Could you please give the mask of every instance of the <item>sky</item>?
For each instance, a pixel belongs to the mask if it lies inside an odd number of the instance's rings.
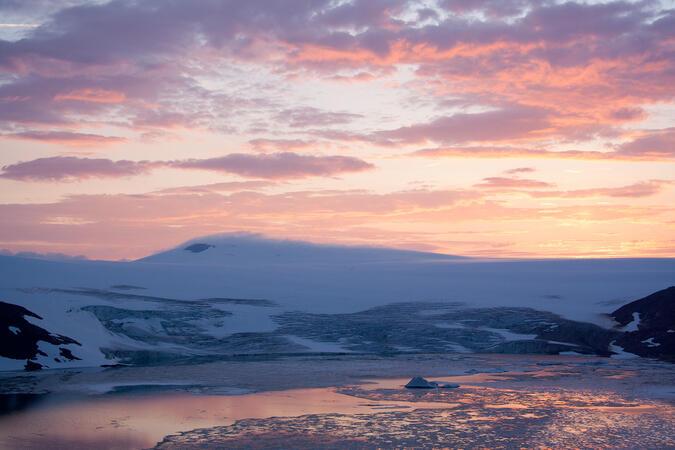
[[[383,246],[489,258],[675,257],[675,2],[658,0],[578,2],[523,0],[197,0],[90,1],[0,0],[0,249],[5,252],[59,253],[111,260],[139,258],[199,236],[237,231],[322,243]]]

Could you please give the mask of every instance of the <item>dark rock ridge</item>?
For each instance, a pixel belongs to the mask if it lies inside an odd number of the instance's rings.
[[[26,321],[25,316],[33,317],[42,320],[40,316],[21,306],[8,303],[0,302],[0,356],[20,360],[26,359],[26,370],[39,370],[43,365],[34,361],[38,355],[47,356],[44,352],[39,350],[38,341],[42,341],[56,346],[72,344],[81,345],[76,341],[69,337],[51,333],[45,329]],[[67,348],[59,347],[60,357],[66,360],[79,359]]]
[[[616,344],[622,346],[626,351],[645,357],[652,357],[675,362],[675,285],[625,305],[610,314],[622,327],[630,324],[635,320],[639,320],[636,331],[627,331],[619,335],[616,340]]]
[[[207,250],[211,248],[216,246],[204,243],[195,243],[184,248],[185,251],[189,251],[193,253],[199,253]]]

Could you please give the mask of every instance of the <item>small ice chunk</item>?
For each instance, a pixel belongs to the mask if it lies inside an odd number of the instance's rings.
[[[10,326],[8,327],[11,332],[16,335],[21,331],[19,328],[12,326]]]
[[[405,386],[407,388],[413,388],[430,389],[437,388],[438,384],[434,382],[431,382],[421,377],[417,376],[412,378]]]
[[[443,388],[447,389],[452,388],[458,388],[459,386],[459,384],[454,383],[442,382],[441,383],[437,383],[437,387],[439,388]]]

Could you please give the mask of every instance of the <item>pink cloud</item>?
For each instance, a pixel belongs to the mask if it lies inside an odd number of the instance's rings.
[[[563,190],[551,190],[554,184],[533,180],[516,178],[494,177],[484,178],[483,182],[473,186],[482,189],[490,189],[492,193],[520,193],[535,198],[582,198],[603,197],[626,198],[640,198],[653,196],[662,192],[667,186],[675,184],[675,180],[651,180],[618,187],[604,187]]]
[[[64,101],[68,100],[101,103],[121,103],[126,99],[126,95],[122,92],[111,91],[100,89],[79,89],[66,93],[58,94],[54,97],[53,101]]]
[[[373,165],[357,158],[342,156],[322,156],[300,155],[289,152],[281,152],[279,153],[254,155],[246,154],[231,154],[221,157],[206,159],[196,159],[170,162],[169,166],[179,168],[209,170],[236,174],[242,176],[271,179],[284,179],[303,178],[311,176],[330,176],[342,173],[357,172],[374,169]]]
[[[321,126],[346,124],[363,117],[363,115],[343,112],[335,112],[323,111],[319,109],[311,107],[296,107],[298,108],[287,109],[280,112],[276,115],[277,122],[288,123],[289,126],[296,128],[305,128],[315,126]]]
[[[532,3],[528,0],[515,0],[511,1],[493,0],[441,0],[440,5],[444,8],[455,13],[467,13],[482,12],[492,17],[507,17],[519,14],[522,9]]]
[[[529,167],[520,167],[518,168],[510,169],[504,172],[507,174],[516,175],[514,174],[525,173],[529,173],[534,172],[537,170],[536,169]]]
[[[569,190],[567,191],[528,191],[527,194],[533,197],[549,197],[572,198],[599,197],[634,198],[649,197],[662,192],[665,186],[673,184],[675,181],[663,180],[651,180],[618,187],[609,187]]]
[[[464,158],[535,158],[589,160],[606,161],[614,160],[635,161],[655,161],[671,159],[670,155],[666,153],[633,153],[614,151],[592,151],[570,150],[555,151],[542,148],[534,148],[503,146],[468,146],[464,147],[443,147],[420,149],[409,154],[413,156],[432,158],[451,158],[455,157]]]
[[[492,189],[515,188],[529,188],[540,189],[553,187],[554,185],[550,183],[531,179],[512,178],[504,177],[487,177],[489,178],[484,178],[482,182],[474,185],[474,187]]]
[[[163,167],[206,170],[235,174],[246,177],[269,179],[295,179],[316,176],[332,176],[344,173],[357,172],[374,169],[373,165],[357,158],[342,156],[313,156],[284,152],[280,153],[255,155],[236,153],[214,158],[165,161],[138,161],[80,158],[73,156],[61,156],[44,158],[3,166],[0,177],[25,181],[53,181],[77,179],[132,176],[147,172],[153,169]]]
[[[463,142],[562,138],[585,141],[615,130],[621,123],[646,119],[642,105],[671,101],[675,96],[672,50],[674,12],[652,4],[617,2],[597,4],[449,0],[440,2],[451,14],[442,21],[436,12],[404,0],[353,1],[337,3],[325,0],[256,4],[237,2],[230,4],[208,3],[195,8],[187,2],[146,1],[141,4],[115,2],[64,8],[23,40],[0,42],[0,67],[11,76],[0,88],[0,122],[48,125],[75,124],[84,114],[92,120],[115,120],[133,127],[173,128],[178,126],[232,131],[226,112],[263,111],[263,101],[249,95],[233,99],[196,81],[202,75],[213,75],[214,61],[255,63],[285,75],[369,81],[372,74],[394,73],[401,64],[417,66],[418,95],[442,103],[449,97],[464,95],[473,105],[500,108],[502,112],[456,115],[378,133],[375,137],[394,142],[422,142],[426,140],[448,144]],[[355,114],[315,111],[285,103],[272,110],[266,105],[271,120],[298,128],[323,124],[350,126]],[[416,11],[420,20],[435,19],[423,24],[398,17],[403,11]],[[148,105],[161,105],[162,109],[149,111]]]
[[[648,115],[642,108],[638,107],[623,107],[609,112],[610,118],[619,121],[631,121],[642,120],[646,119]]]
[[[118,177],[137,175],[153,168],[157,164],[146,161],[139,162],[126,160],[112,161],[108,159],[100,159],[80,158],[72,156],[57,156],[55,157],[40,158],[32,161],[22,162],[2,167],[0,177],[24,181],[52,181],[85,179],[89,178]]]
[[[94,134],[64,131],[42,131],[33,130],[22,132],[2,135],[2,137],[14,139],[47,142],[51,142],[68,146],[96,146],[113,144],[127,141],[127,138]]]
[[[258,138],[248,141],[254,150],[262,152],[274,151],[278,151],[282,150],[285,151],[307,149],[317,144],[315,141],[308,141],[300,139],[272,139]]]
[[[444,144],[483,141],[499,141],[509,139],[523,139],[551,126],[547,118],[547,111],[543,109],[520,106],[512,106],[500,110],[487,112],[466,114],[462,113],[436,119],[428,123],[417,124],[388,131],[383,131],[376,134],[377,138],[403,143],[417,143],[429,141],[439,142]]]
[[[231,182],[213,183],[204,185],[190,186],[182,186],[164,189],[156,192],[158,194],[187,194],[200,193],[223,192],[231,192],[255,190],[275,185],[275,182],[253,180],[251,181],[243,181]]]
[[[657,157],[671,158],[675,157],[675,128],[664,129],[648,133],[628,143],[620,145],[617,152],[624,155],[630,155],[650,157]]]
[[[334,75],[327,78],[332,81],[339,82],[347,83],[360,82],[369,82],[375,80],[379,76],[368,72],[360,72],[353,75]]]

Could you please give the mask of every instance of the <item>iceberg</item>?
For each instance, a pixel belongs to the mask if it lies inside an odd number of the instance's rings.
[[[447,388],[458,388],[459,384],[442,382],[441,383],[430,381],[418,376],[412,378],[405,386],[406,388],[413,389],[424,389]]]
[[[437,383],[433,382],[429,382],[429,381],[421,377],[417,376],[412,378],[405,386],[407,388],[433,389],[438,387]]]

